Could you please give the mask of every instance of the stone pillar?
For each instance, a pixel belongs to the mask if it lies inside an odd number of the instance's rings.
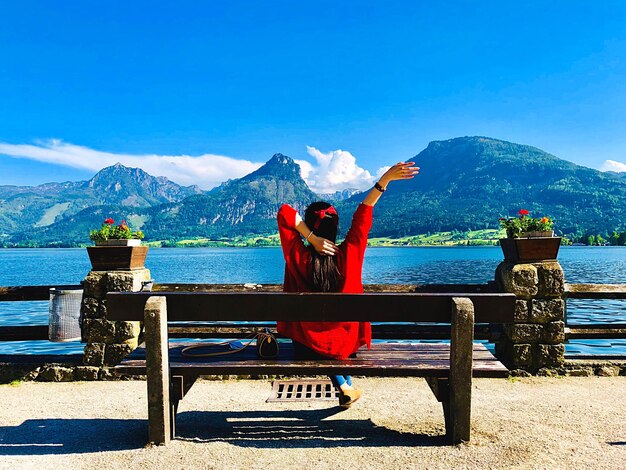
[[[107,292],[118,291],[140,291],[142,287],[142,282],[150,280],[150,271],[144,268],[127,271],[90,271],[84,281],[84,293],[81,307],[82,319],[82,340],[87,343],[84,350],[83,361],[85,365],[105,371],[106,367],[119,363],[124,357],[137,347],[141,326],[140,322],[116,321],[107,321],[106,302],[105,297]]]
[[[496,282],[501,291],[516,294],[515,323],[504,325],[503,334],[496,344],[496,355],[511,369],[519,369],[535,374],[541,369],[545,371],[561,368],[564,363],[565,321],[564,274],[558,261],[548,261],[529,263],[517,263],[502,261],[496,271]]]

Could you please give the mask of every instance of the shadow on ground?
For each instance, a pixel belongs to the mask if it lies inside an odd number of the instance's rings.
[[[423,434],[405,433],[377,425],[370,420],[338,419],[337,416],[341,411],[339,407],[329,409],[317,410],[251,411],[241,412],[215,412],[193,411],[180,413],[177,417],[176,439],[197,442],[225,442],[244,447],[267,448],[296,448],[337,447],[357,446],[362,447],[401,446],[426,446],[443,445],[447,443],[444,436],[434,436]]]
[[[136,419],[34,419],[26,420],[18,426],[0,426],[0,455],[40,455],[82,453],[134,449],[144,447],[147,440],[147,421]]]
[[[304,448],[357,446],[362,447],[397,446],[430,446],[447,444],[444,437],[421,434],[404,433],[377,425],[370,420],[338,419],[339,408],[320,410],[251,411],[239,412],[184,412],[177,415],[176,439],[192,442],[227,442],[237,446],[263,448]],[[0,455],[40,455],[71,454],[138,449],[146,445],[148,420],[132,419],[62,419],[52,418],[26,420],[18,426],[0,426]]]

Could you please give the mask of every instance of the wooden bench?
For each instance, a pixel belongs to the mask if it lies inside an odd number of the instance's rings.
[[[443,406],[446,434],[452,444],[470,440],[470,428],[472,377],[505,377],[509,372],[483,345],[473,343],[474,323],[512,323],[515,298],[513,294],[395,293],[360,294],[274,293],[244,293],[125,292],[107,294],[107,316],[109,320],[143,321],[145,329],[145,349],[138,349],[116,367],[123,373],[145,373],[147,377],[148,399],[149,442],[166,445],[174,435],[176,408],[199,376],[219,374],[236,375],[339,375],[424,377]],[[182,344],[168,342],[168,321],[182,322],[213,321],[271,321],[276,320],[301,321],[435,322],[451,324],[450,343],[422,343],[416,344],[374,343],[371,350],[360,350],[356,358],[343,361],[329,360],[301,360],[295,358],[290,343],[281,343],[279,358],[271,359],[258,359],[253,350],[230,355],[207,358],[188,358],[181,355]]]

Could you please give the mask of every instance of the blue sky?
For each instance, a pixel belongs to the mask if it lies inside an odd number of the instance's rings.
[[[49,181],[86,179],[100,168],[118,160],[186,184],[196,183],[207,188],[226,178],[241,176],[281,151],[302,163],[307,179],[316,182],[319,190],[370,184],[381,167],[415,156],[429,141],[468,135],[483,135],[536,146],[558,156],[594,168],[608,168],[607,160],[626,163],[626,1],[525,1],[373,2],[213,1],[209,2],[69,1],[59,2],[3,2],[0,6],[0,184],[36,184]]]

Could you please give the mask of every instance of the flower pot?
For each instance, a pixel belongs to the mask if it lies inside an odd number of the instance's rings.
[[[137,239],[110,239],[108,240],[103,240],[94,242],[96,246],[141,246],[141,240]]]
[[[91,247],[87,247],[88,254],[92,265],[92,270],[97,271],[131,270],[144,268],[148,250],[148,246],[95,246]]]
[[[534,262],[548,260],[556,260],[561,241],[561,237],[540,237],[536,238],[506,238],[500,239],[500,243],[504,256],[505,260],[515,262]]]

